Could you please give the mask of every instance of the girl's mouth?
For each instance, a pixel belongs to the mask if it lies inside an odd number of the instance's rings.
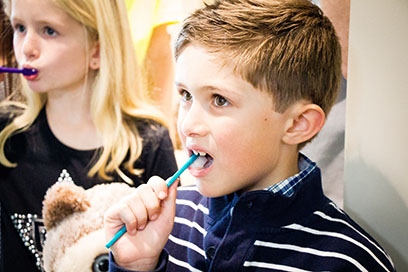
[[[205,169],[209,167],[213,164],[213,159],[211,156],[204,152],[200,152],[196,151],[193,150],[193,153],[199,156],[190,167],[190,168],[195,169],[202,170],[200,169]]]
[[[23,67],[23,71],[24,69],[25,73],[23,73],[23,75],[25,79],[30,81],[31,80],[35,80],[38,76],[38,70],[33,68],[33,67],[28,66],[24,65]]]
[[[38,75],[39,74],[35,74],[31,75],[24,75],[24,78],[27,80],[31,81],[36,79]]]

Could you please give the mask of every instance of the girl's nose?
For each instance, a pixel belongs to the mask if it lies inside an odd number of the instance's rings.
[[[34,34],[31,32],[27,32],[24,38],[23,45],[23,53],[25,57],[28,61],[38,58],[39,54],[40,54],[39,43],[38,39],[35,34]]]

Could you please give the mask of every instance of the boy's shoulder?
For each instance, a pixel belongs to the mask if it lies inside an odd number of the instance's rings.
[[[310,217],[300,222],[282,227],[289,230],[294,240],[301,238],[309,241],[307,247],[311,250],[310,254],[316,255],[316,260],[322,258],[330,257],[340,259],[344,262],[354,267],[359,267],[362,272],[366,268],[384,269],[379,271],[395,271],[391,258],[373,237],[372,237],[344,211],[333,202],[329,201],[318,210],[315,211]]]
[[[242,217],[238,213],[234,213],[240,223],[235,225],[240,227],[241,242],[254,250],[251,259],[261,260],[267,263],[288,263],[295,266],[307,267],[314,271],[319,268],[323,268],[327,270],[338,268],[344,271],[352,271],[357,268],[363,271],[395,271],[391,259],[382,247],[362,228],[355,222],[340,208],[333,202],[323,196],[318,205],[312,205],[307,213],[301,213],[302,216],[297,216],[300,208],[288,208],[280,211],[274,216],[270,205],[263,208],[263,212],[253,211],[252,213],[260,215],[256,218],[252,216]],[[176,216],[176,230],[174,234],[183,237],[188,233],[196,234],[200,230],[204,233],[209,231],[208,226],[215,210],[210,211],[210,207],[214,208],[212,199],[201,195],[196,186],[183,186],[178,188]],[[255,192],[256,196],[264,197],[272,194],[265,191]],[[294,219],[290,222],[282,219],[286,217]],[[228,230],[223,238],[228,239]],[[278,222],[287,221],[283,225]],[[204,237],[212,237],[209,233]]]

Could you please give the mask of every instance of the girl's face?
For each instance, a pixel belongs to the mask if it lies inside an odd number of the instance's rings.
[[[279,113],[274,110],[273,101],[270,95],[255,88],[234,72],[232,67],[220,65],[215,56],[207,53],[203,48],[188,44],[179,57],[176,64],[176,85],[181,97],[178,122],[178,130],[182,143],[190,153],[197,151],[207,153],[207,160],[204,167],[190,167],[189,171],[196,179],[199,191],[204,195],[211,197],[226,195],[233,192],[262,189],[287,177],[279,170],[283,167],[279,165],[283,148],[282,139],[287,118],[286,113]]]
[[[14,31],[14,47],[16,59],[20,67],[34,68],[38,70],[37,74],[33,76],[25,76],[32,91],[43,93],[53,91],[83,91],[86,77],[89,70],[89,65],[93,53],[87,39],[85,30],[81,24],[55,5],[51,0],[11,0],[11,14],[10,18]]]

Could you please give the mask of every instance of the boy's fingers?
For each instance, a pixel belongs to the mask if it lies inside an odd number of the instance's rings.
[[[136,221],[133,226],[131,224],[132,229],[143,229],[146,224],[147,224],[147,220],[148,216],[146,208],[142,199],[142,195],[145,194],[147,190],[137,190],[135,193],[135,197],[128,200],[126,203],[128,207],[132,212],[134,217],[135,217]],[[130,233],[134,234],[134,231]],[[128,226],[127,223],[126,226]]]
[[[167,193],[168,189],[165,180],[157,176],[154,176],[149,179],[148,184],[152,186],[153,190],[157,197],[158,198],[161,200],[165,199],[167,197]]]
[[[123,225],[124,224],[126,224],[127,231],[131,233],[136,227],[137,220],[133,212],[129,207],[125,201],[123,201],[109,209],[107,211],[105,214],[105,220],[106,224],[110,225],[112,230],[117,231],[116,228],[120,229]]]
[[[169,191],[169,198],[170,198],[175,202],[177,194],[177,190],[179,182],[180,182],[180,178],[179,178],[170,186]]]
[[[179,180],[178,178],[170,187],[168,191],[168,197],[163,201],[162,206],[163,210],[168,216],[172,223],[174,220],[176,203],[177,191]]]
[[[160,212],[160,201],[157,196],[150,184],[145,186],[147,190],[142,190],[140,194],[141,199],[145,208],[146,209],[149,220],[156,220]]]

